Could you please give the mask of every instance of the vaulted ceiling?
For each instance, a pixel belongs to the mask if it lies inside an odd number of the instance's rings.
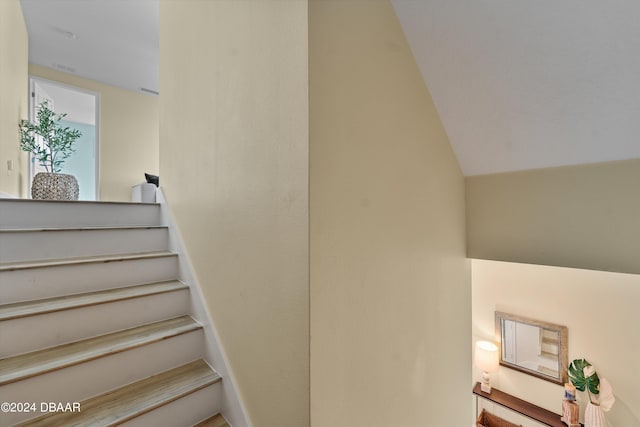
[[[437,108],[465,175],[471,175],[636,158],[640,157],[640,2],[636,0],[508,0],[391,0]],[[30,62],[65,71],[132,90],[158,91],[158,0],[21,0],[30,38]]]
[[[392,0],[407,37],[465,175],[471,175],[636,158],[640,158],[640,2],[636,0]]]

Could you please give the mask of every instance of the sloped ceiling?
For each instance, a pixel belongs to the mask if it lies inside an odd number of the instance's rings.
[[[640,0],[391,0],[397,13],[465,175],[472,175],[635,158],[640,158]],[[30,38],[30,62],[133,90],[158,90],[158,0],[21,0]]]
[[[590,163],[640,157],[640,1],[634,0],[391,0],[397,13],[465,175],[473,175],[566,165]]]

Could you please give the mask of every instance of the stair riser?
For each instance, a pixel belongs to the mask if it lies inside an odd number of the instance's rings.
[[[106,226],[139,225],[161,225],[160,206],[153,204],[133,204],[70,202],[58,202],[23,200],[0,201],[0,223],[2,228],[59,227]]]
[[[125,253],[133,253],[168,250],[168,231],[163,228],[142,229],[126,229],[84,230],[7,232],[0,233],[0,238],[3,242],[0,246],[0,261],[4,263],[10,262],[91,256]]]
[[[203,331],[198,330],[158,342],[45,374],[3,386],[0,390],[0,401],[36,402],[38,411],[40,410],[40,402],[76,402],[135,381],[165,370],[184,364],[201,357],[203,350]],[[10,414],[10,424],[40,416],[42,413],[34,414]]]
[[[188,289],[170,292],[63,311],[9,320],[0,322],[0,330],[2,330],[2,345],[0,349],[0,357],[5,357],[99,335],[124,329],[143,324],[175,317],[188,313],[190,296]]]
[[[0,202],[0,304],[31,300],[37,303],[3,308],[4,316],[20,314],[19,310],[34,312],[46,305],[65,305],[117,295],[126,296],[145,291],[164,290],[168,292],[0,321],[0,358],[17,355],[142,325],[147,326],[126,333],[75,344],[68,349],[70,354],[79,347],[85,348],[102,342],[103,347],[115,348],[125,335],[138,337],[156,333],[159,326],[146,324],[165,319],[178,330],[188,330],[195,326],[191,318],[173,318],[192,312],[191,291],[178,282],[170,282],[180,277],[182,267],[177,256],[164,256],[131,260],[91,260],[87,264],[75,258],[110,256],[149,256],[148,252],[163,252],[169,248],[169,233],[167,227],[159,227],[168,217],[158,205],[23,201]],[[143,407],[164,397],[170,399],[202,382],[218,378],[218,382],[128,421],[128,426],[190,426],[228,407],[228,389],[202,360],[183,365],[209,354],[204,329],[199,329],[152,343],[0,386],[0,401],[36,402],[36,413],[0,415],[0,425],[11,424],[40,416],[41,402],[71,403],[82,401],[93,395],[104,394],[93,402],[102,402],[101,411],[114,414],[114,396],[120,396],[123,402],[136,403]],[[46,301],[38,300],[147,283],[151,285],[131,289]],[[21,365],[26,369],[37,370],[38,362],[30,364],[25,361],[35,355],[10,360],[6,365]],[[134,387],[112,390],[169,369],[171,370],[143,381]],[[55,263],[62,259],[72,263],[65,265],[38,265]],[[99,422],[88,421],[81,425],[99,425]],[[41,361],[44,365],[49,353],[45,351]],[[51,419],[44,419],[41,425],[50,425]],[[77,424],[61,421],[66,427]]]
[[[150,426],[159,427],[191,426],[204,419],[211,416],[220,411],[220,403],[222,400],[222,384],[219,382],[154,410],[131,420],[121,425],[128,427],[148,427]]]
[[[17,302],[107,289],[138,284],[166,281],[176,279],[178,271],[178,261],[176,256],[169,256],[156,258],[94,263],[25,269],[0,272],[0,300],[5,303]]]

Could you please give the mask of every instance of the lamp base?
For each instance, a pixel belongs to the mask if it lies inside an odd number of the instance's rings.
[[[483,376],[481,384],[481,391],[485,393],[490,394],[492,388],[490,382],[490,377],[488,372],[484,371],[483,372]]]

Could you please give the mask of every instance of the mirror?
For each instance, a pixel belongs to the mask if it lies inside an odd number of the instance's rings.
[[[495,315],[496,335],[500,344],[500,364],[507,367],[562,385],[567,381],[568,358],[567,354],[568,332],[568,327],[496,311]]]

